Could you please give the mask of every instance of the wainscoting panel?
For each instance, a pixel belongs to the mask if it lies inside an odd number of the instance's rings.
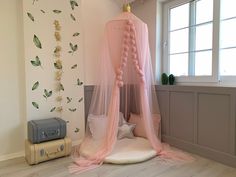
[[[159,101],[159,105],[162,118],[161,125],[162,134],[170,135],[168,134],[170,134],[170,130],[169,113],[169,92],[167,91],[159,91],[158,93],[157,91],[157,96]]]
[[[194,138],[194,133],[193,135],[194,129],[193,130],[194,120],[194,94],[190,92],[170,92],[170,109],[169,107],[170,113],[170,136],[172,136],[186,141],[193,142]]]
[[[198,93],[198,144],[204,146],[218,150],[223,152],[230,153],[230,99],[230,95],[212,94],[205,94],[200,93],[199,95]]]

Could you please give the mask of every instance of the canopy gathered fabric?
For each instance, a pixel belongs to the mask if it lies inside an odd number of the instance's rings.
[[[98,77],[98,82],[94,90],[89,111],[89,115],[101,122],[105,120],[105,125],[104,127],[105,135],[96,140],[98,144],[96,153],[92,154],[88,157],[84,157],[74,158],[74,164],[69,168],[71,173],[80,173],[97,167],[103,163],[105,157],[109,155],[112,151],[117,139],[118,128],[120,119],[120,111],[124,114],[125,119],[128,119],[131,113],[134,113],[140,115],[147,137],[152,147],[156,152],[157,155],[163,158],[173,158],[185,160],[190,158],[187,155],[169,150],[166,149],[159,139],[154,129],[152,118],[154,114],[160,114],[158,102],[155,89],[155,84],[153,76],[149,45],[148,36],[148,30],[147,25],[130,12],[123,12],[121,15],[110,21],[106,25],[105,30],[104,43],[102,51],[100,71],[102,72]],[[88,122],[87,125],[85,139],[79,148],[84,148],[88,147],[93,138],[92,139],[91,127],[88,127]]]

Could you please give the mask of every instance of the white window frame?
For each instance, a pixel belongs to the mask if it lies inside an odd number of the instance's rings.
[[[220,80],[219,73],[219,38],[220,32],[219,34],[220,24],[220,0],[213,0],[213,28],[212,55],[212,75],[210,76],[176,76],[176,81],[179,83],[199,82],[206,83],[204,82],[212,83],[216,83]],[[170,17],[170,9],[177,7],[186,3],[192,2],[194,0],[172,0],[174,1],[167,2],[163,4],[163,42],[162,40],[163,48],[163,72],[168,73],[166,74],[171,74],[169,70],[170,66],[169,53],[169,45],[170,41],[169,37]]]

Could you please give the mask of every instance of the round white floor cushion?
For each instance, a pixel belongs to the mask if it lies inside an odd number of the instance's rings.
[[[144,138],[139,137],[135,137],[137,138],[131,139],[126,138],[119,140],[117,140],[117,142],[111,154],[105,158],[105,163],[122,164],[136,163],[145,161],[156,156],[156,152],[151,146],[148,140]],[[80,152],[82,156],[87,156],[95,151],[96,147],[96,145],[94,146],[92,145],[90,146],[82,149]],[[97,143],[94,141],[95,144]]]

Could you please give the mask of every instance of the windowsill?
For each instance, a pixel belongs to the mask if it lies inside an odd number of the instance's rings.
[[[236,88],[236,82],[217,82],[207,83],[199,82],[195,82],[187,83],[181,82],[179,83],[175,83],[175,85],[163,85],[159,83],[156,85],[159,87],[169,87],[167,86],[173,87],[178,86],[176,87],[180,86],[189,87],[187,86],[192,87],[215,87],[230,88]]]

